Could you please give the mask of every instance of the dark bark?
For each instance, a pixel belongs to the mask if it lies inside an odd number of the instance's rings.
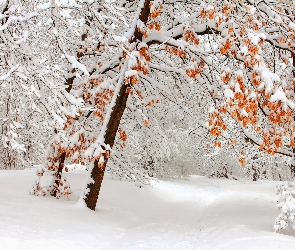
[[[105,136],[104,140],[105,144],[108,144],[111,148],[113,147],[117,131],[122,117],[125,109],[129,94],[127,90],[128,85],[122,84],[119,94],[116,100],[115,106],[113,108],[110,119],[109,119]],[[86,194],[85,200],[86,206],[92,210],[95,210],[98,197],[106,166],[108,159],[109,152],[107,152],[102,155],[105,159],[103,163],[99,164],[98,160],[95,160],[93,168],[91,174],[91,178],[93,179],[93,183],[89,183],[86,188],[90,191]],[[150,11],[150,0],[146,0],[143,8],[139,17],[140,20],[144,23],[146,23],[149,17]],[[134,34],[132,38],[131,43],[142,41],[143,34],[137,29],[135,29]]]
[[[127,91],[128,85],[123,84],[121,88],[114,107],[109,121],[107,127],[105,138],[105,144],[109,144],[111,148],[113,147],[116,135],[120,122],[122,116],[126,107],[127,100],[129,95]],[[87,189],[88,187],[89,191],[85,198],[85,202],[88,208],[95,211],[96,204],[104,174],[106,166],[108,159],[107,155],[109,152],[102,155],[105,159],[103,163],[99,164],[97,160],[95,160],[93,170],[92,168],[91,177],[95,182],[88,184]]]
[[[88,184],[87,188],[89,188],[89,191],[87,195],[86,194],[85,202],[88,208],[92,210],[95,210],[98,197],[104,175],[105,170],[107,162],[107,159],[105,159],[105,161],[102,166],[99,166],[98,162],[99,161],[95,160],[94,165],[94,167],[91,173],[91,176],[94,181],[93,183],[89,184]]]
[[[59,166],[57,171],[54,176],[55,176],[55,181],[54,181],[52,189],[50,194],[55,197],[57,197],[57,195],[62,174],[63,168],[64,168],[64,164],[66,156],[66,154],[65,152],[61,154],[59,158]]]
[[[253,173],[252,177],[252,181],[258,181],[259,177],[259,173],[258,169],[253,166],[252,167]]]

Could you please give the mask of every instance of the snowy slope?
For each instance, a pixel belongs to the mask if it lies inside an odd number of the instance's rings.
[[[273,222],[278,213],[276,209],[276,202],[277,198],[274,194],[273,189],[277,182],[245,183],[241,181],[215,180],[202,177],[195,177],[188,181],[162,181],[153,186],[140,188],[131,183],[112,180],[108,175],[104,180],[96,212],[88,210],[82,206],[77,201],[85,181],[85,175],[83,171],[75,170],[67,174],[74,194],[69,201],[65,199],[57,200],[50,197],[37,197],[29,195],[34,178],[34,170],[17,171],[3,170],[0,173],[0,211],[1,215],[0,226],[0,249],[128,249],[195,249],[199,250],[208,249],[281,249],[288,250],[295,249],[295,237],[277,234],[272,231]]]

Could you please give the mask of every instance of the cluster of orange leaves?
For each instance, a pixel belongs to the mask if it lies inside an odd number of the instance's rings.
[[[126,146],[127,135],[125,131],[123,131],[120,127],[118,131],[119,135],[119,136],[122,141],[122,143],[120,145],[122,148]]]
[[[292,113],[290,109],[283,109],[281,100],[275,103],[273,102],[265,102],[261,105],[266,106],[271,110],[269,117],[270,117],[270,121],[275,124],[285,124],[290,123],[292,116],[291,118]]]
[[[194,44],[194,45],[198,45],[200,41],[199,40],[192,31],[188,30],[184,32],[184,39],[186,42],[190,42]]]
[[[257,56],[259,52],[259,48],[258,45],[259,45],[262,46],[264,42],[264,40],[262,39],[260,39],[257,45],[250,45],[250,40],[248,39],[244,39],[244,42],[247,46],[249,54],[245,57],[244,64],[247,68],[252,68],[255,66],[253,65],[259,64],[259,60],[256,58],[256,54]]]
[[[197,67],[194,69],[187,69],[185,72],[188,76],[192,78],[196,78],[202,71],[203,73],[203,69],[205,65],[204,61],[199,61]],[[193,59],[192,61],[194,62],[195,60]]]
[[[152,106],[152,105],[160,103],[160,100],[152,100],[148,102],[147,101],[146,106]]]
[[[132,85],[136,84],[140,81],[138,77],[134,75],[133,76],[129,76],[125,78],[125,83],[127,84],[131,84]]]
[[[186,52],[180,49],[166,45],[165,50],[169,53],[175,55],[180,58],[186,58]]]
[[[225,16],[229,16],[229,12],[230,8],[228,5],[226,5],[222,8],[222,12]]]
[[[282,135],[284,135],[280,132],[275,132],[277,131],[271,132],[273,131],[268,131],[263,134],[263,142],[260,146],[260,150],[262,150],[264,149],[266,153],[274,155],[274,154],[278,148],[280,148],[283,146],[282,141]]]
[[[80,133],[78,139],[78,143],[76,144],[74,144],[74,146],[68,150],[71,155],[73,155],[77,152],[79,152],[78,157],[77,155],[73,161],[74,164],[78,164],[85,165],[84,159],[80,153],[81,152],[85,152],[83,151],[87,150],[88,146],[95,141],[95,138],[87,139],[86,140],[86,136],[84,133]],[[88,161],[90,160],[91,162],[91,159],[88,159]]]
[[[239,34],[241,37],[245,34],[245,28],[243,25],[240,29]]]
[[[54,142],[51,146],[53,148],[52,152],[56,152],[54,157],[48,157],[47,160],[52,164],[46,168],[48,168],[48,170],[52,171],[57,172],[59,166],[55,163],[59,161],[60,156],[64,153],[66,153],[67,158],[74,155],[77,152],[82,152],[86,150],[91,143],[95,141],[95,138],[90,139],[86,139],[86,135],[84,133],[80,133],[82,134],[79,134],[77,143],[76,143],[71,147],[63,148],[58,141]],[[85,165],[85,163],[81,154],[78,154],[73,161],[74,164],[80,164]],[[70,136],[74,136],[74,131],[70,132]],[[63,163],[62,166],[65,170],[67,173],[68,169],[65,167],[65,169]]]
[[[193,69],[186,69],[186,73],[189,77],[194,78],[198,77],[196,76],[198,75],[202,72],[205,65],[204,61],[199,61],[201,62],[198,62],[197,68]],[[194,61],[193,59],[192,61]]]
[[[158,17],[158,15],[159,17],[163,8],[163,5],[161,5],[157,6],[149,15],[149,18],[153,18],[154,19]],[[151,8],[153,4],[152,2],[149,7]]]
[[[212,19],[213,21],[213,19],[216,14],[216,8],[215,6],[213,10],[206,11],[203,9],[201,10],[200,15],[204,20],[208,15],[208,17],[211,21]]]
[[[256,45],[248,45],[248,51],[254,55],[257,55],[259,50],[258,46]]]
[[[221,115],[215,112],[209,114],[209,118],[210,134],[214,136],[220,136],[221,134],[221,130],[226,130],[227,128],[226,124],[224,123]]]
[[[113,96],[114,92],[113,91],[108,89],[107,89],[102,90],[102,91],[95,94],[94,101],[96,106],[96,110],[92,113],[97,117],[99,117],[103,122],[104,118],[104,115],[106,108],[110,101],[112,96]]]
[[[222,80],[225,84],[226,83],[230,80],[231,74],[230,72],[222,72]]]
[[[151,60],[150,55],[148,49],[148,47],[141,47],[139,50],[140,55],[145,58],[145,60],[149,62]]]
[[[252,99],[247,99],[247,95],[246,94],[245,95],[246,89],[248,93],[250,91],[245,88],[243,80],[241,76],[236,76],[235,79],[236,83],[239,84],[239,87],[241,91],[234,94],[234,98],[228,102],[228,107],[233,108],[235,109],[230,113],[231,117],[236,119],[240,122],[242,122],[243,126],[246,127],[250,122],[253,126],[256,122],[256,116],[258,112],[258,104],[256,100]],[[244,109],[248,114],[248,116],[244,116],[240,114],[239,110],[241,110]],[[229,79],[228,80],[229,75],[225,74],[223,81],[228,81]],[[233,88],[230,89],[234,92]]]
[[[151,22],[148,24],[148,28],[151,30],[155,30],[159,31],[161,28],[161,26],[159,22]]]
[[[125,83],[128,84],[134,85],[140,82],[140,80],[137,75],[133,75],[131,76],[125,77]],[[132,70],[140,71],[144,73],[142,74],[148,74],[148,72],[149,72],[147,68],[142,65],[141,65],[140,61],[137,66],[133,67],[132,66]]]
[[[197,68],[195,69],[187,69],[186,72],[187,75],[192,78],[196,78],[198,74],[199,75],[202,71],[202,69]]]
[[[103,78],[93,78],[88,81],[94,86],[92,87],[97,87],[104,81]],[[102,63],[100,62],[99,62],[100,64]]]
[[[99,86],[104,80],[101,78],[94,78],[89,80],[89,83],[85,83],[82,85],[83,93],[83,98],[85,103],[88,103],[93,96],[93,94],[88,91],[94,88]]]
[[[231,112],[231,117],[236,119],[240,122],[241,122],[244,127],[251,123],[252,125],[256,124],[257,120],[256,116],[258,111],[258,105],[256,100],[250,99],[252,100],[248,100],[246,99],[244,94],[239,92],[234,95],[234,97],[237,101],[235,104],[232,102],[229,103],[230,107],[232,105],[236,105],[236,109]],[[240,110],[243,109],[248,113],[248,116],[244,116],[240,114],[239,110]]]
[[[247,126],[250,122],[253,126],[257,123],[258,107],[258,101],[254,99],[247,98],[246,89],[243,82],[242,78],[236,77],[236,82],[238,83],[241,90],[240,92],[235,93],[234,98],[227,103],[227,107],[234,108],[231,113],[231,117],[237,120],[243,124],[243,126]],[[282,126],[285,126],[285,124],[290,124],[292,117],[292,113],[290,109],[284,109],[282,101],[274,102],[270,102],[269,99],[272,96],[264,90],[260,91],[256,90],[256,93],[261,95],[264,101],[261,105],[264,109],[267,107],[270,111],[269,118],[272,123]],[[274,154],[278,148],[282,148],[283,144],[282,141],[282,137],[286,134],[281,132],[271,132],[271,130],[263,133],[263,142],[260,146],[260,150],[264,150],[267,154]],[[256,72],[252,72],[252,81],[255,87],[260,84],[261,80],[259,76]],[[257,126],[253,128],[257,133],[261,133],[261,128]],[[248,116],[244,116],[239,112],[243,109],[247,112]],[[222,107],[219,111],[221,113],[226,113],[226,108]],[[240,162],[242,166],[245,164],[245,160],[241,157]],[[291,138],[290,142],[291,146],[295,147],[295,143]],[[225,76],[224,82],[227,82],[229,76]],[[219,135],[218,130],[215,134]],[[231,87],[232,91],[235,90]],[[295,125],[294,130],[295,132]]]
[[[256,65],[258,61],[253,55],[247,55],[245,61],[244,59],[244,63],[245,67],[249,68],[253,68],[255,64]]]
[[[260,29],[259,28],[259,25],[256,23],[253,24],[253,29],[256,30]]]
[[[119,135],[119,136],[122,141],[126,141],[127,139],[127,135],[125,131],[123,131],[120,127],[118,131]]]
[[[93,112],[94,116],[98,117],[102,122],[104,119],[104,115],[98,110],[97,110]]]
[[[140,90],[132,91],[130,87],[129,86],[126,90],[126,93],[130,93],[131,96],[137,95],[141,100],[144,98],[141,91]]]
[[[160,5],[155,8],[154,9],[149,15],[149,19],[155,19],[160,16],[163,8],[163,5]],[[148,28],[151,30],[155,30],[159,31],[161,28],[160,22],[152,20],[151,20],[149,24],[148,23]],[[152,8],[153,4],[152,2],[149,7]]]
[[[136,71],[141,72],[145,75],[147,75],[149,72],[148,66],[147,68],[146,65],[144,65],[142,60],[139,60],[137,57],[137,62],[136,66],[131,67],[131,70],[135,70]],[[140,56],[144,58],[146,62],[149,62],[151,60],[150,55],[148,49],[148,47],[141,47],[138,51],[140,55]],[[132,85],[137,84],[140,80],[136,75],[132,75],[132,76],[125,77],[125,82],[126,84],[130,84]]]
[[[253,85],[257,87],[258,86],[259,86],[261,82],[261,78],[260,77],[257,73],[257,72],[254,71],[252,74],[252,81]]]
[[[67,119],[63,128],[63,130],[65,130],[74,123],[77,118],[77,116],[74,117],[66,115],[66,117]]]
[[[245,158],[240,158],[239,161],[242,167],[246,166],[245,165]]]
[[[261,133],[261,128],[253,125],[257,125],[259,105],[258,107],[258,101],[264,100],[261,106],[263,108],[267,107],[270,111],[269,115],[269,119],[272,124],[287,127],[283,124],[290,124],[292,120],[292,113],[290,109],[283,108],[283,104],[280,102],[270,102],[269,100],[272,94],[264,92],[266,90],[255,90],[256,96],[261,96],[256,100],[247,98],[251,91],[246,89],[243,83],[243,80],[238,78],[234,80],[239,83],[241,91],[236,93],[233,87],[231,89],[234,93],[234,98],[229,101],[225,107],[220,108],[219,112],[220,114],[225,113],[230,109],[230,115],[234,118],[239,121],[245,126],[252,124],[254,129],[257,133]],[[266,153],[273,154],[279,148],[283,147],[282,138],[284,134],[277,132],[267,132],[263,134],[264,141],[260,148],[261,150],[265,149]],[[264,41],[261,37],[257,45],[251,44],[250,39],[244,39],[244,42],[248,49],[248,53],[244,59],[244,65],[248,68],[253,69],[254,66],[260,63],[256,56],[260,53],[260,46],[263,46]],[[223,122],[221,116],[216,119],[217,115],[215,113],[209,114],[210,118],[209,122],[210,128],[210,133],[215,136],[221,135],[221,130],[220,126]],[[227,38],[220,48],[220,54],[228,54],[231,48],[233,40]],[[256,88],[261,84],[261,78],[254,70],[251,81]],[[249,16],[249,20],[254,30],[259,30],[260,25],[264,26],[265,22],[259,23],[253,22],[253,18]],[[225,72],[221,78],[224,83],[228,83],[231,77],[230,72]],[[228,16],[230,9],[226,4],[222,9],[222,13]],[[205,19],[208,15],[208,11],[202,10],[200,16]],[[287,43],[286,37],[278,37],[279,43]],[[245,34],[245,28],[242,26],[239,32],[241,37]],[[243,167],[246,164],[243,156],[239,161]],[[295,148],[295,140],[290,138],[290,145]],[[185,40],[189,41],[190,34],[185,34]],[[248,114],[248,116],[240,112],[243,108]],[[229,35],[232,31],[232,27],[228,29]],[[282,59],[287,66],[288,64],[288,60],[284,60]],[[216,141],[213,146],[219,146]]]
[[[62,147],[61,143],[59,141],[55,141],[50,145],[51,149],[51,153],[52,152],[55,154],[47,157],[47,161],[49,165],[47,166],[47,170],[56,172],[57,171],[59,167],[58,163],[60,158],[63,153],[66,153],[66,157],[68,157],[71,155],[72,151],[71,149]],[[64,129],[68,128],[70,123],[68,123],[68,125],[64,127]],[[70,121],[70,119],[67,120]],[[64,167],[64,165],[61,166]]]
[[[221,148],[222,148],[222,143],[219,141],[215,142],[214,143],[214,147]]]
[[[148,68],[144,65],[142,65],[141,60],[140,62],[137,58],[137,65],[131,68],[133,70],[137,70],[135,71],[141,72],[145,75],[147,75],[149,72]]]
[[[220,53],[223,54],[227,54],[229,49],[231,48],[231,43],[229,39],[227,39],[225,43],[224,42],[223,47],[220,48]]]

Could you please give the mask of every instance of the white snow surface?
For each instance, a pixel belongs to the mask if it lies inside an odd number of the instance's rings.
[[[72,170],[65,174],[70,182],[73,193],[69,201],[65,199],[57,200],[51,197],[37,197],[29,194],[34,178],[35,169],[31,170],[0,170],[0,211],[1,215],[0,226],[0,237],[1,249],[72,249],[162,249],[209,250],[214,249],[223,250],[237,249],[242,250],[247,249],[288,250],[295,249],[295,237],[281,234],[274,233],[272,227],[278,212],[276,208],[276,202],[278,198],[273,191],[278,182],[266,181],[253,183],[242,180],[237,181],[209,179],[205,177],[192,177],[190,181],[167,181],[161,180],[153,186],[145,186],[140,188],[132,183],[110,179],[110,175],[105,176],[95,212],[87,209],[78,200],[85,182],[85,171],[78,169]]]

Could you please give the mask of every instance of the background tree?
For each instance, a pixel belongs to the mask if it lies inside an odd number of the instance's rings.
[[[1,61],[0,65],[1,79],[1,88],[0,93],[1,97],[1,134],[2,132],[0,151],[1,149],[1,168],[19,168],[30,167],[34,164],[39,163],[43,157],[44,153],[44,148],[52,126],[55,122],[52,116],[54,111],[55,101],[51,99],[55,94],[55,89],[44,79],[50,75],[53,79],[55,75],[50,73],[38,51],[34,50],[36,44],[38,44],[38,37],[37,14],[35,10],[35,3],[31,1],[24,1],[8,0],[2,1],[0,7],[2,15],[1,24]],[[48,103],[52,103],[52,108],[47,105]]]

